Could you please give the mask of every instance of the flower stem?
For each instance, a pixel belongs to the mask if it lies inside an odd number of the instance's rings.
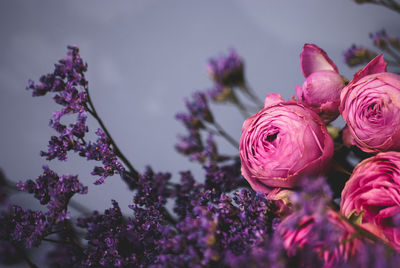
[[[232,89],[232,101],[237,107],[245,119],[249,117],[250,115],[249,113],[244,105],[236,95]]]
[[[128,168],[131,173],[135,178],[139,178],[139,174],[129,161],[121,151],[117,145],[100,117],[99,117],[97,112],[94,106],[89,93],[89,90],[85,86],[85,90],[87,94],[88,103],[90,107],[89,106],[88,112],[96,119],[103,130],[107,136],[109,138],[115,152],[121,160]]]
[[[263,102],[256,96],[254,92],[247,84],[244,84],[240,86],[240,87],[244,93],[246,93],[251,100],[258,106],[259,106],[259,109],[262,109],[264,106]]]
[[[220,125],[215,121],[214,120],[213,124],[217,130],[219,134],[225,138],[231,145],[237,149],[239,148],[239,143],[224,130],[221,125]]]

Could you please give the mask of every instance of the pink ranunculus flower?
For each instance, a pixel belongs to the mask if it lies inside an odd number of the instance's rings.
[[[342,89],[345,85],[343,79],[340,75],[336,66],[328,56],[325,51],[313,44],[305,44],[300,55],[301,69],[303,74],[306,79],[302,87],[296,85],[296,91],[297,99],[314,110],[322,119],[326,124],[337,118],[340,114],[338,108],[340,104],[340,94]]]
[[[396,222],[400,214],[400,152],[382,152],[373,157],[367,159],[358,164],[354,170],[352,175],[346,184],[342,192],[340,208],[342,213],[346,215],[353,213],[362,213],[361,226],[377,236],[389,242],[395,248],[400,252],[400,223]]]
[[[267,193],[274,187],[292,188],[296,186],[303,175],[316,175],[325,171],[329,165],[333,152],[333,142],[327,131],[325,126],[318,115],[303,105],[295,101],[284,101],[279,94],[269,94],[265,101],[265,107],[260,111],[254,115],[246,119],[243,125],[239,151],[240,151],[241,165],[242,174],[246,179],[255,191]]]
[[[375,58],[365,67],[355,75],[352,81],[342,90],[341,97],[341,103],[339,108],[343,117],[347,124],[348,130],[352,137],[352,142],[362,150],[369,153],[374,153],[384,151],[400,150],[400,76],[395,74],[386,72],[386,64],[383,59],[382,55]]]
[[[356,230],[336,212],[328,208],[326,218],[320,215],[301,215],[297,212],[290,215],[279,225],[278,230],[283,239],[283,244],[289,256],[294,256],[300,250],[311,247],[324,263],[323,268],[334,267],[340,264],[345,263],[355,255],[362,242],[356,235]]]

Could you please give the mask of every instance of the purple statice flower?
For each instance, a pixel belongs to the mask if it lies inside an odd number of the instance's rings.
[[[215,189],[218,194],[226,192],[230,192],[236,189],[241,186],[245,186],[247,184],[241,175],[241,171],[240,158],[238,157],[233,159],[233,163],[229,164],[219,164],[215,161],[211,161],[204,166],[206,179],[205,182],[205,189]],[[218,155],[217,153],[213,155]]]
[[[126,228],[123,219],[121,211],[118,204],[115,200],[112,200],[113,207],[106,210],[104,214],[100,214],[96,211],[90,216],[86,218],[78,218],[77,225],[78,227],[86,229],[87,233],[85,239],[88,240],[88,246],[85,248],[83,253],[85,257],[83,257],[81,265],[84,266],[91,266],[120,267],[129,263],[129,255],[124,256],[119,248],[120,244],[126,237],[125,232]],[[124,249],[126,250],[131,251],[128,249]]]
[[[88,91],[88,82],[85,76],[87,69],[87,65],[81,58],[77,47],[69,46],[67,56],[56,64],[54,72],[41,77],[38,86],[31,80],[27,89],[32,91],[33,96],[42,96],[49,92],[55,92],[54,101],[62,106],[61,110],[54,113],[50,122],[50,126],[59,134],[56,136],[52,136],[49,142],[47,151],[42,151],[40,156],[44,156],[48,160],[57,159],[63,161],[67,160],[67,153],[71,151],[77,152],[82,156],[90,160],[102,161],[103,166],[96,166],[91,175],[97,175],[101,177],[95,181],[95,184],[100,184],[104,181],[106,177],[121,173],[124,169],[115,152],[111,145],[111,140],[100,128],[95,134],[99,137],[95,143],[85,141],[85,135],[89,130],[87,124],[87,113],[97,116],[89,100]],[[69,115],[75,115],[76,120],[68,125],[62,123],[62,119]]]
[[[201,194],[204,190],[204,185],[196,181],[190,171],[180,172],[180,182],[175,185],[174,193],[175,201],[174,212],[178,215],[181,220],[188,216],[193,214],[193,209],[200,204],[201,205],[205,205],[208,200],[205,201],[200,198]]]
[[[67,158],[67,152],[71,150],[77,152],[81,150],[81,142],[89,128],[86,125],[87,114],[86,114],[88,98],[87,91],[88,83],[84,74],[87,70],[87,66],[80,57],[78,48],[73,46],[69,46],[67,56],[56,64],[53,73],[43,75],[40,79],[40,84],[36,84],[31,80],[26,90],[31,90],[33,96],[42,96],[50,92],[56,93],[53,98],[56,103],[62,106],[61,110],[54,113],[49,125],[58,133],[58,136],[52,136],[49,142],[47,152],[43,151],[41,153],[48,161],[56,158],[64,162]],[[76,122],[66,125],[61,122],[63,117],[71,114],[76,114]]]
[[[375,46],[381,49],[385,49],[388,45],[388,37],[384,29],[380,31],[374,33],[370,33],[370,38]]]
[[[107,135],[103,131],[102,129],[98,129],[95,134],[99,137],[95,143],[90,142],[84,146],[80,153],[81,156],[85,156],[89,160],[102,161],[103,167],[96,166],[91,174],[100,176],[100,178],[95,181],[95,184],[99,184],[103,183],[106,177],[111,176],[115,174],[121,174],[125,169],[121,162],[118,159],[114,151],[111,147],[111,142]]]
[[[375,52],[361,46],[357,46],[353,44],[344,54],[344,61],[348,66],[353,67],[359,65],[365,64],[372,60],[377,55]]]
[[[290,196],[290,200],[295,210],[300,211],[302,215],[312,215],[316,213],[325,214],[327,205],[329,205],[332,200],[332,192],[329,186],[326,182],[325,178],[322,177],[316,178],[303,177],[300,183],[300,188],[296,191],[293,192]]]
[[[32,81],[29,82],[28,90],[32,90],[32,96],[42,96],[49,92],[61,92],[65,90],[69,87],[78,86],[87,86],[87,82],[84,74],[87,70],[87,64],[83,62],[79,54],[79,49],[75,46],[68,46],[68,51],[67,55],[64,59],[60,60],[58,64],[55,64],[55,68],[54,72],[46,75],[43,75],[40,79],[40,83],[41,84],[37,85]],[[70,101],[65,100],[67,104]],[[59,96],[56,98],[61,100]]]
[[[176,227],[176,231],[170,233],[170,236],[161,238],[159,242],[162,246],[161,251],[156,257],[154,267],[165,267],[165,264],[170,267],[211,267],[213,266],[218,267],[219,260],[218,243],[216,236],[217,219],[213,217],[213,214],[204,207],[196,207],[196,218],[187,217],[178,223]]]
[[[230,254],[239,255],[247,255],[251,249],[268,235],[271,230],[271,223],[274,216],[269,209],[268,205],[269,203],[262,194],[257,194],[252,191],[247,190],[243,190],[234,194],[232,198],[229,194],[222,194],[218,199],[214,199],[206,193],[211,191],[207,190],[200,191],[197,199],[190,201],[190,198],[195,195],[198,190],[192,191],[188,187],[198,188],[202,186],[196,184],[189,173],[182,174],[182,179],[185,183],[187,188],[179,188],[184,193],[177,199],[179,203],[176,207],[182,217],[177,225],[175,230],[170,231],[168,237],[162,237],[159,242],[162,246],[156,260],[156,267],[161,267],[166,263],[171,266],[210,267],[224,267],[226,257]],[[186,199],[190,205],[186,206],[186,213],[181,212],[185,207],[183,203]]]
[[[198,130],[190,129],[188,130],[189,134],[185,136],[183,135],[179,135],[178,138],[178,142],[175,146],[175,149],[180,153],[189,157],[190,161],[193,161],[204,162],[205,160],[204,156],[202,152],[204,151],[204,147],[200,132]]]
[[[133,201],[135,205],[148,208],[155,208],[157,209],[162,207],[167,203],[167,199],[171,197],[173,193],[172,188],[169,187],[169,182],[171,178],[171,173],[156,173],[149,167],[147,167],[143,175],[137,181],[136,190],[137,188],[136,194]]]
[[[45,214],[40,211],[25,210],[18,206],[12,206],[7,213],[3,212],[0,216],[0,240],[7,241],[19,247],[26,248],[36,247],[40,245],[42,238],[46,235],[49,230],[49,225],[46,219]]]
[[[217,58],[213,58],[208,60],[207,70],[211,78],[218,84],[225,86],[240,86],[244,84],[244,63],[242,59],[236,52],[236,51],[232,48],[227,56],[222,55]]]
[[[234,95],[231,87],[225,87],[217,83],[216,83],[213,88],[209,89],[206,93],[209,98],[214,101],[217,102],[233,101],[234,102],[236,97]]]
[[[193,94],[192,100],[186,99],[185,100],[186,107],[188,110],[190,115],[198,119],[198,120],[205,121],[211,123],[214,121],[212,113],[208,105],[208,103],[207,98],[205,93],[198,91]]]
[[[301,267],[295,262],[297,261],[288,257],[283,247],[283,243],[279,237],[272,237],[266,236],[260,240],[258,244],[254,246],[252,246],[246,254],[241,254],[237,255],[229,251],[225,254],[224,263],[227,267],[239,268],[242,267],[269,267],[274,268],[297,267]]]
[[[381,243],[374,243],[368,242],[360,245],[360,247],[356,255],[352,258],[346,263],[338,267],[348,268],[353,267],[360,267],[383,268],[395,268],[399,266],[400,260],[400,256],[399,252],[391,250],[386,246]]]
[[[181,153],[189,156],[190,161],[197,161],[201,163],[208,162],[219,162],[224,161],[230,159],[226,157],[219,154],[218,151],[217,146],[214,140],[212,133],[208,132],[208,137],[204,143],[201,137],[201,134],[197,131],[188,131],[191,133],[187,136],[179,136],[179,142],[175,146],[176,150]]]
[[[67,210],[68,203],[72,196],[77,193],[82,194],[87,194],[87,188],[80,183],[77,176],[67,175],[59,176],[47,166],[43,166],[44,173],[35,179],[35,181],[29,180],[24,183],[20,181],[16,186],[22,191],[33,193],[35,198],[39,200],[42,205],[47,205],[48,210],[46,214],[50,222],[56,223],[69,218]]]

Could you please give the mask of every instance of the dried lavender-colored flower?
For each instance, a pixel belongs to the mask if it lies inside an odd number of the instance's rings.
[[[98,129],[95,134],[99,137],[95,143],[90,142],[84,146],[80,153],[81,156],[85,156],[89,160],[102,161],[103,167],[96,166],[91,174],[100,176],[100,178],[95,181],[95,184],[99,184],[103,183],[106,177],[111,176],[115,174],[121,174],[125,169],[121,162],[118,159],[114,151],[111,147],[111,141],[103,131],[102,129]]]
[[[47,234],[49,226],[47,222],[44,214],[40,211],[25,210],[18,206],[12,206],[7,213],[3,212],[0,216],[0,240],[8,241],[14,244],[23,248],[28,248],[35,247],[39,246],[41,242],[43,237]]]
[[[67,206],[70,199],[75,193],[83,194],[87,194],[87,188],[81,184],[76,176],[68,175],[64,175],[60,177],[53,171],[46,166],[43,166],[44,173],[33,181],[34,180],[29,180],[24,183],[20,182],[16,185],[20,190],[35,194],[34,197],[39,200],[42,205],[47,204],[48,211],[46,212],[46,216],[50,218],[50,222],[54,221],[56,223],[69,218],[69,215],[67,211]]]
[[[375,46],[381,49],[385,49],[388,45],[388,37],[384,29],[380,31],[374,33],[370,33],[370,38]]]
[[[353,67],[359,65],[366,64],[378,55],[375,52],[361,46],[357,46],[353,44],[344,54],[344,61],[348,66]]]
[[[240,86],[244,84],[244,63],[242,59],[236,52],[234,49],[231,49],[226,57],[223,55],[217,58],[213,58],[208,61],[207,70],[210,76],[213,80],[219,84],[226,86]]]

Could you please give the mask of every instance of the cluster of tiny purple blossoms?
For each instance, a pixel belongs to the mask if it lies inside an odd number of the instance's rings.
[[[62,106],[61,110],[54,113],[50,122],[50,126],[57,132],[57,136],[52,136],[49,142],[47,152],[43,151],[40,154],[48,160],[57,159],[63,161],[67,161],[67,153],[70,151],[78,152],[80,156],[85,157],[89,160],[101,161],[103,166],[96,166],[91,174],[101,177],[96,181],[96,185],[104,182],[105,178],[115,174],[119,174],[125,169],[114,153],[109,137],[104,132],[100,127],[95,133],[98,137],[97,142],[86,142],[85,135],[89,130],[86,124],[88,112],[96,117],[97,114],[90,100],[88,89],[88,82],[85,77],[85,73],[87,70],[87,64],[80,58],[78,47],[68,47],[68,52],[67,56],[56,64],[54,72],[44,75],[40,79],[40,84],[36,85],[33,81],[29,81],[28,90],[32,91],[32,96],[43,96],[49,93],[54,93],[53,101]],[[63,119],[67,121],[68,116],[76,116],[76,121],[67,125],[62,122]]]
[[[207,70],[213,82],[212,90],[194,92],[192,99],[185,99],[187,111],[179,113],[176,117],[185,126],[187,133],[178,137],[177,151],[203,166],[204,180],[195,179],[190,171],[182,171],[178,182],[173,182],[169,173],[155,172],[150,166],[143,172],[138,172],[122,153],[101,120],[90,98],[88,84],[85,75],[87,64],[80,58],[78,47],[68,47],[68,55],[56,64],[54,72],[40,78],[40,85],[30,81],[28,88],[34,96],[42,96],[52,92],[56,103],[61,105],[61,110],[53,114],[50,125],[58,134],[50,139],[47,151],[40,154],[48,160],[58,159],[66,162],[68,153],[76,152],[85,159],[101,162],[102,166],[96,166],[91,174],[97,177],[94,184],[106,183],[105,178],[117,174],[132,192],[131,213],[123,214],[118,203],[110,199],[111,207],[102,212],[88,211],[74,203],[75,194],[87,194],[87,187],[82,184],[76,175],[58,175],[47,166],[43,166],[43,174],[33,180],[17,183],[16,189],[30,194],[46,207],[42,210],[30,210],[17,206],[9,206],[7,198],[15,189],[0,173],[0,205],[4,204],[0,217],[0,263],[13,264],[24,261],[31,267],[37,267],[32,258],[31,248],[47,244],[44,261],[50,267],[298,267],[393,267],[397,267],[400,257],[383,242],[372,243],[376,237],[367,237],[371,233],[360,231],[348,223],[344,227],[336,222],[335,205],[332,201],[342,186],[337,186],[328,175],[329,186],[323,178],[304,178],[288,199],[284,192],[269,194],[254,191],[242,176],[241,161],[238,155],[222,154],[215,138],[224,139],[238,150],[239,144],[222,126],[212,112],[212,105],[223,103],[235,105],[246,119],[256,107],[264,107],[263,102],[258,99],[245,80],[243,59],[232,49],[228,55],[209,60]],[[360,243],[358,253],[350,258],[333,259],[342,252],[346,242]],[[92,116],[101,125],[95,133],[98,137],[96,141],[87,140],[89,129],[86,122],[88,116]],[[301,236],[304,229],[308,232],[307,242],[288,244],[288,237]],[[70,207],[74,207],[82,213],[76,218],[69,214]],[[349,150],[344,148],[335,156],[347,157]],[[279,135],[271,132],[266,138],[272,142]],[[66,124],[69,115],[75,116],[76,122]],[[347,237],[348,227],[354,232],[354,237]]]

